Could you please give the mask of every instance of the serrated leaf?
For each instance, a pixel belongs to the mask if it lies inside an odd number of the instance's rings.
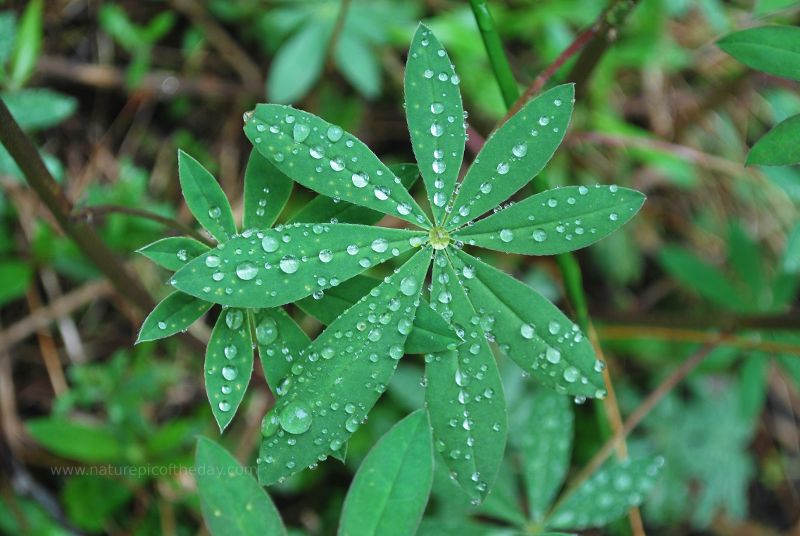
[[[466,135],[464,113],[459,86],[459,79],[445,50],[432,32],[425,26],[420,24],[413,38],[410,48],[404,77],[405,109],[413,150],[426,186],[435,221],[439,222],[445,219],[445,209],[453,193],[463,157]]]
[[[187,262],[208,251],[210,248],[204,244],[194,239],[186,237],[167,237],[147,245],[137,250],[137,252],[143,255],[158,265],[168,270],[175,271],[183,267]]]
[[[576,250],[587,246],[612,233],[629,221],[640,209],[645,199],[644,195],[632,189],[598,185],[594,187],[576,186],[553,189],[531,196],[457,232],[454,236],[468,244],[505,252],[529,255],[553,255]]]
[[[248,230],[192,261],[175,273],[171,281],[177,289],[206,300],[235,307],[266,308],[282,305],[306,297],[317,291],[323,291],[393,257],[409,250],[420,242],[425,233],[403,230],[345,224],[292,224],[258,231]]]
[[[655,484],[655,479],[663,464],[663,458],[654,459],[629,460],[613,463],[602,468],[570,495],[548,517],[544,524],[549,528],[558,528],[579,530],[592,527],[602,527],[624,515],[629,508],[639,506]]]
[[[533,395],[525,397],[520,405],[512,411],[510,441],[517,447],[522,459],[522,471],[529,508],[530,519],[539,523],[550,506],[569,468],[574,422],[574,418],[570,399],[546,389],[537,389]]]
[[[776,166],[791,165],[800,163],[800,124],[800,113],[781,122],[756,142],[747,156],[747,165],[757,165]],[[800,52],[798,58],[798,63],[800,63]]]
[[[376,55],[376,51],[372,50],[371,44],[356,34],[344,31],[341,35],[335,51],[334,57],[339,70],[355,89],[366,99],[373,99],[380,94],[382,83],[382,72],[380,63]]]
[[[426,356],[426,401],[437,447],[455,479],[473,501],[482,502],[491,489],[503,458],[507,434],[506,408],[503,389],[493,354],[483,333],[472,320],[479,317],[443,253],[438,252],[434,265],[432,298],[442,316],[450,321],[457,331],[462,330],[465,342],[456,349]]]
[[[568,126],[573,108],[574,86],[570,84],[555,87],[530,101],[490,136],[466,174],[455,200],[447,228],[452,229],[460,226],[494,208],[520,189],[538,174],[550,159],[561,142]]]
[[[38,442],[49,450],[60,456],[89,463],[108,462],[119,462],[124,460],[124,445],[112,429],[107,426],[83,423],[66,419],[62,417],[45,417],[25,421],[25,427],[29,434]]]
[[[342,201],[337,201],[325,196],[316,196],[292,217],[288,222],[321,223],[336,222],[368,225],[377,224],[385,215],[377,211]],[[387,167],[399,178],[404,187],[408,189],[415,183],[419,176],[418,167],[414,164],[394,164]]]
[[[185,330],[211,308],[213,304],[189,295],[180,291],[175,291],[159,302],[143,322],[136,343],[165,338]]]
[[[244,180],[244,190],[243,229],[266,229],[271,227],[277,219],[289,198],[293,185],[292,180],[276,168],[263,156],[253,148],[250,154],[245,171]]]
[[[204,437],[200,437],[197,444],[195,464],[195,475],[203,517],[212,536],[286,535],[286,531],[276,507],[267,494],[254,478],[242,467],[236,459],[221,446]]]
[[[306,348],[290,376],[283,380],[285,394],[278,399],[273,409],[266,415],[262,430],[263,438],[260,451],[259,479],[262,484],[271,484],[316,463],[333,451],[339,450],[357,428],[385,389],[403,352],[406,335],[402,326],[413,322],[430,259],[430,251],[426,249],[418,253],[385,281],[343,314]]]
[[[397,423],[377,442],[361,464],[349,489],[344,503],[338,532],[340,536],[359,536],[410,535],[415,533],[428,500],[433,477],[433,449],[428,418],[424,410],[418,410]]]
[[[307,347],[310,341],[307,335],[287,313],[281,308],[251,310],[247,312],[252,316],[254,333],[263,370],[269,386],[273,393],[277,395],[276,389],[282,379],[288,375],[292,365],[300,356],[301,351]]]
[[[449,257],[460,283],[467,291],[473,309],[477,311],[480,317],[479,327],[496,341],[502,351],[525,371],[533,375],[543,384],[562,394],[589,397],[605,397],[604,381],[591,344],[575,324],[550,302],[525,284],[462,251],[457,250]]]
[[[295,304],[306,313],[311,315],[324,324],[328,325],[373,288],[379,284],[379,280],[366,276],[356,276],[335,287],[326,290],[321,299],[307,298],[299,301]],[[421,304],[417,312],[411,332],[406,340],[404,351],[408,354],[419,354],[440,351],[462,342],[440,315],[431,309],[427,301],[421,299]]]
[[[24,89],[12,92],[3,92],[0,96],[22,129],[27,130],[36,130],[48,128],[57,125],[73,114],[77,107],[77,100],[73,97],[48,89],[38,88],[36,89]]]
[[[257,150],[296,182],[323,195],[343,200],[403,219],[416,225],[425,224],[429,221],[424,213],[391,170],[378,159],[365,144],[349,133],[312,114],[277,104],[258,104],[250,119],[245,122],[244,131]]]
[[[800,28],[792,26],[765,26],[738,31],[728,35],[719,40],[717,44],[721,49],[749,67],[777,76],[800,81]]]
[[[237,233],[230,205],[222,189],[212,174],[205,169],[198,161],[183,151],[179,149],[179,178],[183,195],[188,207],[199,223],[219,242],[223,242]]]
[[[270,69],[266,87],[267,95],[271,101],[288,104],[299,100],[307,93],[320,77],[324,63],[331,26],[326,22],[312,20],[285,42],[275,55]]]
[[[253,367],[253,348],[250,327],[245,311],[237,308],[229,308],[223,310],[217,319],[207,346],[204,367],[206,392],[216,421],[221,431],[225,429],[233,418],[243,398],[251,376]]]

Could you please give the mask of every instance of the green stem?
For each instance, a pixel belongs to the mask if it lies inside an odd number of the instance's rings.
[[[497,82],[501,91],[506,107],[510,108],[521,94],[509,62],[503,48],[502,42],[498,33],[492,16],[485,0],[470,0],[470,4],[481,34],[487,54]]]

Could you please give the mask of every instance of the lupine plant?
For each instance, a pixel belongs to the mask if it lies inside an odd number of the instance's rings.
[[[223,308],[207,346],[205,372],[207,394],[221,431],[231,422],[250,379],[255,345],[277,400],[262,421],[257,477],[263,486],[276,483],[333,455],[343,457],[344,447],[386,389],[399,360],[407,354],[424,354],[425,406],[395,426],[365,460],[346,499],[340,533],[383,534],[382,527],[402,527],[398,533],[413,533],[428,500],[435,457],[476,506],[488,497],[504,457],[509,426],[504,392],[493,352],[495,347],[556,397],[604,398],[603,364],[578,326],[535,290],[475,256],[480,249],[527,255],[555,255],[588,246],[626,224],[642,206],[644,195],[619,186],[563,187],[505,203],[543,169],[566,134],[573,106],[574,87],[559,85],[527,103],[491,136],[459,182],[467,134],[458,77],[444,48],[428,28],[420,26],[411,44],[405,75],[405,108],[416,165],[386,166],[355,136],[310,113],[282,105],[263,103],[244,115],[244,132],[255,148],[246,169],[243,223],[238,231],[228,202],[212,175],[186,153],[179,154],[180,181],[188,207],[216,242],[167,237],[140,251],[174,273],[168,281],[176,290],[154,309],[141,328],[140,341],[161,338],[183,330],[217,303]],[[273,227],[289,196],[293,181],[321,195],[290,220]],[[328,326],[312,342],[281,307],[292,302]],[[204,507],[205,516],[249,516],[233,501],[223,508]],[[423,208],[409,192],[419,170],[430,208]],[[361,274],[385,263],[398,266],[380,281]],[[533,415],[523,426],[546,430],[547,417]],[[644,499],[638,492],[624,499],[618,513]],[[197,455],[208,458],[214,451],[203,442]],[[561,516],[558,526],[576,526]],[[229,486],[233,480],[222,479],[216,486]]]

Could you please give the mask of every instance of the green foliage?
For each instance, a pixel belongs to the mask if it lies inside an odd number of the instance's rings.
[[[433,478],[433,448],[427,414],[422,410],[418,410],[396,424],[374,447],[359,467],[344,504],[338,533],[343,536],[350,535],[398,535],[413,534],[418,526],[427,502]]]
[[[800,115],[796,115],[783,121],[777,125],[764,136],[752,147],[747,159],[748,164],[766,165],[773,166],[789,165],[800,163],[800,152],[797,142],[800,137]]]
[[[17,89],[23,86],[33,73],[41,51],[43,38],[43,0],[34,0],[29,2],[21,18],[16,31],[15,45],[11,57],[11,64],[9,76],[9,86],[13,89]]]
[[[286,531],[279,514],[270,498],[251,475],[247,473],[234,457],[223,448],[208,439],[202,437],[198,439],[195,465],[197,486],[200,496],[203,516],[213,536],[236,536],[253,534],[285,535]]]
[[[162,300],[157,305],[144,321],[139,332],[137,343],[165,338],[185,330],[210,309],[213,304],[204,301],[179,291],[175,291]]]
[[[200,224],[219,242],[224,242],[237,233],[230,205],[224,193],[212,175],[196,160],[184,152],[179,150],[178,159],[180,184],[187,206]]]
[[[59,455],[72,459],[89,462],[116,462],[124,459],[124,445],[109,427],[86,424],[59,418],[42,418],[27,421],[26,426],[28,433],[47,448]]]

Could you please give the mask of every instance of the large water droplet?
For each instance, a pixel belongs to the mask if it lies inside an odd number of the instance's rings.
[[[225,321],[228,328],[234,330],[238,330],[242,326],[244,318],[243,312],[239,309],[231,309],[226,312]]]
[[[535,334],[535,330],[533,326],[529,324],[523,324],[520,328],[520,333],[523,338],[528,339],[532,339]]]
[[[271,235],[266,235],[262,240],[261,244],[264,251],[268,253],[274,252],[278,249],[280,244],[277,238]]]
[[[308,406],[304,403],[299,401],[295,401],[290,403],[280,412],[279,419],[280,426],[288,433],[297,435],[305,432],[310,428],[312,421],[312,416]]]
[[[270,318],[265,318],[256,326],[255,331],[257,342],[261,345],[268,345],[272,343],[277,339],[278,333],[277,325],[274,319]]]
[[[320,261],[324,263],[328,263],[332,260],[333,256],[333,252],[328,249],[324,249],[320,251],[318,256]]]
[[[330,141],[335,143],[341,139],[343,135],[343,130],[340,126],[332,125],[327,129],[327,136]]]
[[[434,102],[432,103],[431,104],[430,109],[433,114],[441,114],[444,110],[444,106],[442,103],[438,102]]]
[[[261,435],[265,438],[273,436],[279,429],[280,425],[277,415],[272,410],[263,417],[261,424]]]
[[[400,289],[403,294],[407,296],[413,296],[417,291],[419,287],[419,284],[415,277],[411,276],[407,276],[401,280],[400,285]]]
[[[568,366],[563,372],[563,376],[566,381],[570,383],[574,383],[578,378],[580,374],[579,370],[573,366]]]
[[[512,231],[508,229],[502,229],[499,234],[500,240],[507,243],[512,241],[514,237],[514,235]]]
[[[258,272],[258,268],[255,264],[246,261],[239,264],[236,269],[236,273],[239,278],[246,281],[251,280],[255,278]]]
[[[537,242],[542,242],[546,240],[547,236],[546,232],[542,229],[537,229],[533,231],[532,236],[533,240]]]
[[[515,157],[520,158],[524,157],[527,153],[528,147],[526,143],[520,143],[512,148],[512,153]]]
[[[557,349],[552,347],[548,347],[546,351],[546,359],[551,363],[555,364],[559,362],[561,358],[561,352]]]
[[[388,241],[383,238],[378,238],[373,241],[371,245],[371,249],[377,253],[381,253],[385,252],[388,248]]]
[[[361,188],[365,187],[368,183],[368,178],[365,174],[361,173],[354,173],[351,178],[353,185],[357,187],[357,188]]]
[[[279,264],[280,270],[287,274],[291,274],[296,272],[299,267],[299,263],[296,257],[290,255],[286,255],[280,260]]]
[[[220,262],[220,258],[216,255],[210,255],[206,257],[205,262],[206,266],[210,268],[214,268],[219,266],[221,261]]]
[[[236,368],[232,366],[226,366],[222,368],[222,375],[225,380],[231,381],[235,380],[238,375],[238,372]]]
[[[209,207],[208,214],[212,219],[218,219],[221,215],[221,211],[220,207],[215,206],[210,208]]]
[[[293,128],[293,137],[294,141],[299,143],[305,141],[308,137],[310,133],[310,128],[308,125],[301,123],[296,123]]]

